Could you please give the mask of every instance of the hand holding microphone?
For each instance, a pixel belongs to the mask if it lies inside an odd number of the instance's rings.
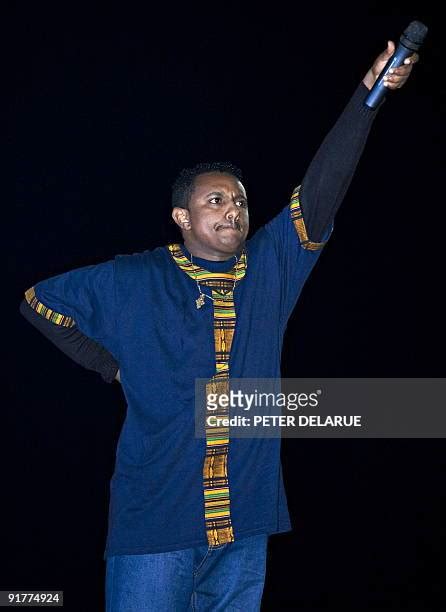
[[[364,103],[370,108],[376,108],[389,90],[401,88],[407,80],[412,70],[412,65],[418,61],[419,57],[417,52],[423,42],[428,30],[426,26],[418,21],[412,21],[401,36],[397,49],[392,41],[388,41],[387,49],[380,54],[376,59],[373,65],[364,78],[363,83],[371,90]]]

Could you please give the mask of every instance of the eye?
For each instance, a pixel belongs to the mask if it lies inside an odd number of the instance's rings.
[[[237,201],[237,206],[242,207],[247,207],[248,205],[247,201],[245,200],[241,200]]]
[[[222,198],[216,196],[212,198],[209,201],[209,202],[214,203],[213,201],[216,200],[220,201],[221,199]]]

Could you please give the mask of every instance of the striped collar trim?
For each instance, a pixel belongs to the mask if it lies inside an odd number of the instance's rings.
[[[235,277],[238,282],[245,276],[247,268],[247,255],[244,249],[236,264],[227,272],[211,272],[196,264],[191,262],[184,254],[180,244],[174,243],[167,246],[167,247],[174,261],[182,271],[186,273],[191,278],[200,282],[210,280],[224,280],[233,281]]]

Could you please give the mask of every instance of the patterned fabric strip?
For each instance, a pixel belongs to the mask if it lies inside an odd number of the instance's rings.
[[[221,272],[210,272],[198,265],[190,261],[183,253],[180,244],[169,244],[168,248],[175,262],[181,270],[194,280],[198,280],[200,284],[212,287],[219,290],[224,293],[233,288],[234,273],[239,282],[245,275],[247,267],[247,256],[245,251],[243,251],[236,265],[230,271],[225,273]],[[229,285],[227,281],[230,281]]]
[[[217,428],[210,426],[206,428],[206,452],[203,470],[203,479],[205,506],[205,518],[207,538],[210,546],[218,546],[235,540],[230,513],[230,494],[227,467],[229,444],[229,426]],[[236,317],[232,287],[233,283],[229,282],[231,290],[225,294],[212,289],[214,309],[214,336],[216,363],[216,373],[211,381],[207,386],[207,392],[215,393],[217,397],[221,394],[229,394],[229,361],[235,327]],[[229,418],[229,407],[220,406],[217,398],[217,409],[213,414],[218,418]]]
[[[75,325],[73,318],[59,313],[51,309],[46,306],[36,298],[34,287],[32,287],[25,292],[25,298],[28,304],[37,312],[41,315],[55,324],[66,327],[71,327]]]
[[[230,513],[230,494],[228,474],[229,427],[212,427],[206,426],[206,448],[203,471],[204,509],[206,536],[210,547],[215,547],[235,540]],[[219,375],[216,374],[206,386],[206,393],[214,393],[218,395],[229,393],[229,379],[226,372]],[[218,406],[217,410],[212,414],[217,419],[229,417],[229,407]]]
[[[238,281],[245,276],[247,265],[247,257],[244,251],[235,267],[228,273],[212,273],[191,262],[183,255],[180,245],[168,245],[168,247],[174,260],[180,268],[194,280],[198,279],[201,285],[211,287],[213,303],[216,372],[206,386],[206,394],[212,393],[217,396],[217,409],[212,415],[217,419],[229,417],[229,407],[219,405],[218,396],[229,393],[229,361],[235,327],[236,317],[233,292],[235,274]],[[217,427],[206,425],[205,429],[206,441],[206,449],[203,469],[204,513],[206,533],[209,547],[216,547],[235,540],[230,511],[230,491],[228,475],[229,426]]]
[[[292,220],[300,240],[302,248],[309,250],[318,250],[322,249],[326,242],[313,242],[308,239],[307,232],[302,213],[299,197],[300,185],[295,188],[292,194],[290,204],[290,211]]]

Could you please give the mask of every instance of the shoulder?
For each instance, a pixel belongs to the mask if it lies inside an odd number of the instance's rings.
[[[164,270],[169,266],[170,258],[167,247],[158,247],[152,250],[147,250],[130,254],[117,254],[114,258],[116,279],[120,280],[140,277],[141,275],[154,274]]]
[[[162,262],[166,259],[167,250],[166,247],[158,247],[152,250],[147,250],[140,252],[136,252],[132,254],[120,254],[116,255],[114,261],[116,267],[128,270],[137,269],[150,265],[155,265]]]

